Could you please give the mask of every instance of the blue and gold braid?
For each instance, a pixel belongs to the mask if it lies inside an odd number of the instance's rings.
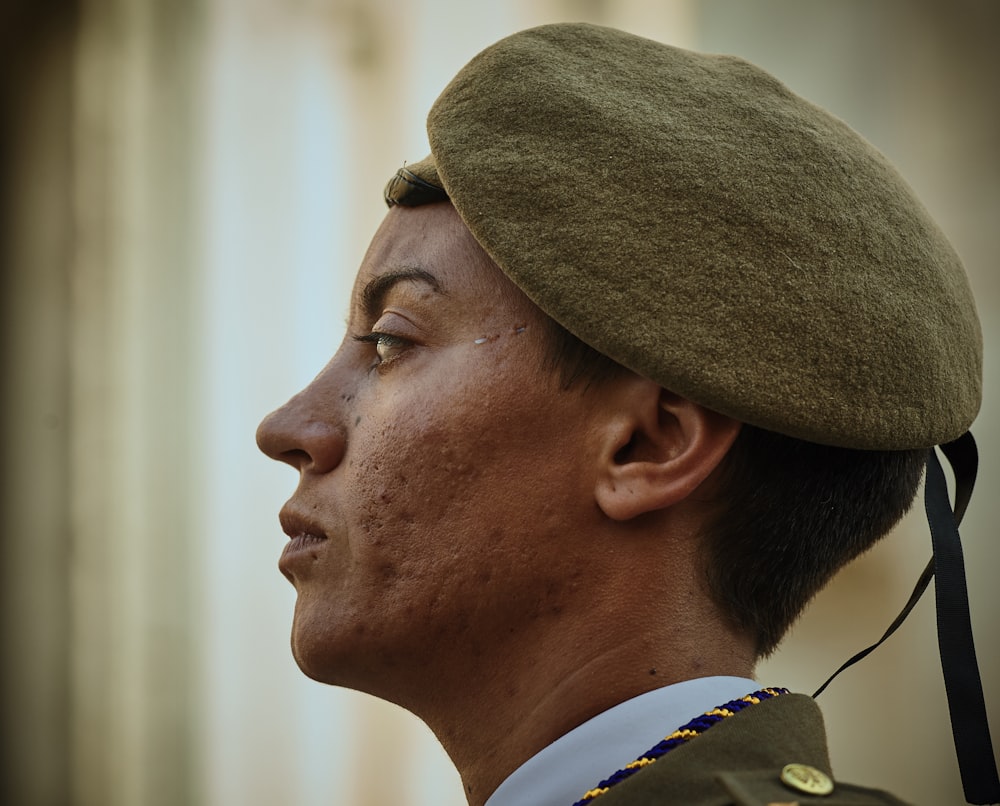
[[[788,693],[788,689],[780,688],[766,688],[729,702],[693,719],[665,738],[637,759],[616,772],[583,795],[573,806],[584,806],[619,783],[655,761],[670,751],[707,731],[712,726],[752,705]]]

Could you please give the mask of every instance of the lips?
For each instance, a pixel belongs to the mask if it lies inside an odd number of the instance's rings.
[[[280,569],[285,572],[283,565],[287,559],[301,553],[308,552],[318,545],[326,541],[328,537],[318,524],[302,516],[286,505],[279,514],[279,519],[283,530],[290,539],[284,547],[279,564]]]
[[[291,538],[282,551],[282,556],[284,556],[304,550],[311,546],[326,541],[325,537],[312,534],[300,534]]]

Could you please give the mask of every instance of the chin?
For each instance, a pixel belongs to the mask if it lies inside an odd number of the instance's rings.
[[[367,679],[370,675],[370,670],[363,668],[361,647],[355,642],[345,641],[345,635],[330,629],[328,625],[311,623],[297,614],[292,628],[291,639],[291,653],[301,672],[311,679],[324,684],[368,691]]]
[[[365,687],[357,684],[357,673],[353,671],[348,660],[344,658],[332,657],[328,648],[314,646],[307,642],[304,644],[296,640],[294,633],[291,645],[292,655],[300,671],[309,678],[317,682],[328,685],[364,690]]]
[[[338,658],[335,649],[338,643],[337,636],[332,635],[327,625],[319,624],[299,607],[297,607],[292,626],[290,640],[291,653],[300,670],[308,677],[321,683],[334,683],[332,671],[338,667],[344,667],[344,658]]]

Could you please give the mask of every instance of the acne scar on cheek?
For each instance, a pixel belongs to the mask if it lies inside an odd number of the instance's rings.
[[[519,324],[512,327],[510,331],[506,331],[490,335],[480,337],[474,340],[474,344],[479,345],[493,342],[508,334],[519,335],[525,332],[528,326],[524,324]]]

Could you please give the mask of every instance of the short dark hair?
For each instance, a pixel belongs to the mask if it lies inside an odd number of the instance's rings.
[[[893,451],[866,451],[816,444],[744,424],[741,431],[720,467],[718,509],[705,531],[705,572],[710,593],[734,625],[755,635],[757,657],[769,655],[808,603],[840,568],[870,548],[896,525],[912,504],[926,463],[927,450]]]
[[[820,445],[745,424],[719,467],[715,509],[702,536],[706,550],[702,553],[707,591],[732,625],[754,637],[757,657],[769,655],[812,598],[838,570],[884,537],[912,505],[926,462],[926,450],[900,451],[867,451]],[[587,345],[550,319],[546,364],[560,374],[563,387],[598,384],[627,369]]]

